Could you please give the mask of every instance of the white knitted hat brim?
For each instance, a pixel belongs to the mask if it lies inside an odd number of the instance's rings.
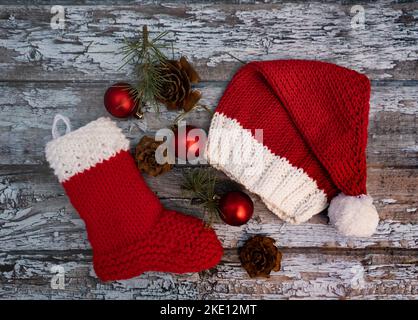
[[[291,223],[301,223],[307,221],[314,215],[324,210],[327,206],[327,197],[324,191],[320,189],[315,181],[302,169],[291,165],[287,159],[274,154],[265,146],[255,138],[250,131],[243,128],[238,121],[216,112],[212,120],[205,152],[205,157],[210,164],[223,172],[232,179],[240,183],[251,192],[257,194],[271,211],[284,220]]]

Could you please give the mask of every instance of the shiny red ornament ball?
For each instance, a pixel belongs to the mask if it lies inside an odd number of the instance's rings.
[[[195,155],[195,157],[199,157],[200,153],[200,149],[202,149],[202,143],[199,139],[195,134],[190,134],[190,131],[194,129],[203,130],[196,127],[189,125],[185,125],[185,129],[177,128],[174,133],[175,152],[175,156],[183,160],[187,160],[187,154]],[[182,152],[181,150],[186,151]]]
[[[136,109],[138,105],[130,91],[132,88],[130,84],[121,82],[115,84],[108,88],[104,96],[104,104],[108,112],[115,117],[121,118],[125,118],[133,114]]]
[[[242,192],[238,191],[234,191],[226,194],[222,196],[219,202],[219,206],[220,216],[223,221],[228,224],[232,226],[239,226],[244,224],[248,222],[251,218],[253,214],[254,208],[253,202],[250,197],[246,194]]]

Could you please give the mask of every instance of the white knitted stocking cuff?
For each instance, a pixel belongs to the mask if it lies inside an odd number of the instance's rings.
[[[47,143],[45,151],[47,160],[57,176],[60,182],[64,182],[73,176],[86,170],[114,156],[120,151],[129,149],[129,142],[124,135],[121,130],[111,119],[102,117],[74,131],[54,139]]]

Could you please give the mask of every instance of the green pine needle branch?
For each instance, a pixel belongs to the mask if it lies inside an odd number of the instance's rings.
[[[215,220],[218,215],[218,197],[215,192],[217,181],[215,174],[212,169],[204,169],[198,168],[185,173],[183,177],[183,182],[181,188],[187,192],[192,195],[192,201],[197,201],[204,209],[205,217],[209,214],[209,220],[208,224],[211,225]]]
[[[134,66],[138,81],[137,85],[133,88],[131,92],[134,96],[136,101],[147,102],[154,106],[158,113],[158,104],[156,100],[161,97],[160,92],[162,92],[164,85],[164,78],[160,72],[160,67],[166,63],[167,58],[163,51],[171,46],[166,44],[165,38],[169,32],[165,31],[161,33],[152,39],[149,39],[149,32],[147,27],[145,24],[143,27],[141,36],[136,39],[132,40],[125,38],[122,50],[124,64],[119,68],[123,68],[125,65],[129,64]]]

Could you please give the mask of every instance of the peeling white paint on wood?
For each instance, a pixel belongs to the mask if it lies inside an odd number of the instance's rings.
[[[7,188],[3,188],[6,192],[10,189],[14,190],[16,200],[10,203],[4,202],[0,208],[15,210],[19,210],[20,208],[48,200],[52,200],[63,197],[64,191],[47,165],[38,166],[26,165],[16,165],[0,167],[0,177],[8,175],[2,184],[7,186]],[[369,168],[368,173],[368,185],[369,193],[374,197],[375,203],[380,213],[391,219],[395,219],[395,215],[389,215],[396,209],[404,211],[417,203],[414,192],[417,188],[418,178],[418,173],[415,169],[377,168]],[[144,174],[144,177],[151,189],[155,190],[161,198],[168,200],[172,199],[185,200],[189,200],[188,195],[183,193],[178,187],[179,182],[181,181],[184,173],[188,171],[193,167],[183,166],[181,167],[176,167],[168,173],[155,178]],[[216,171],[220,187],[220,192],[225,192],[234,186],[227,183],[228,179],[225,175],[218,171]],[[395,203],[387,204],[380,200],[385,199],[390,195],[399,200]],[[391,186],[390,193],[387,189],[388,185]],[[406,221],[412,221],[409,215]],[[258,202],[257,197],[253,196],[254,200]]]
[[[418,174],[416,170],[371,168],[369,172],[369,192],[373,195],[382,220],[376,235],[369,239],[353,239],[339,236],[331,226],[327,226],[326,216],[318,215],[311,219],[309,223],[296,226],[285,224],[267,210],[263,203],[254,195],[253,199],[255,204],[255,218],[243,227],[232,227],[217,223],[215,227],[226,248],[233,248],[251,235],[261,233],[275,237],[283,247],[314,247],[369,248],[382,246],[396,248],[417,248],[418,227],[418,216],[414,213],[405,214],[405,210],[417,203],[414,193],[410,191],[418,188]],[[14,201],[0,203],[0,209],[4,211],[0,216],[0,240],[4,250],[64,250],[89,248],[84,224],[73,209],[51,170],[44,166],[37,167],[16,165],[5,171],[0,171],[0,176],[7,172],[16,172],[8,175],[7,187],[2,190],[13,189]],[[177,168],[157,178],[145,176],[149,185],[162,199],[165,206],[191,214],[201,216],[202,212],[200,207],[190,204],[190,200],[177,187],[186,168]],[[401,203],[385,203],[379,199],[387,199],[387,185],[391,185],[391,192]],[[221,183],[227,179],[223,174],[218,175]],[[0,199],[6,197],[0,191]]]
[[[169,299],[253,299],[257,298],[270,299],[309,298],[332,299],[345,299],[364,298],[368,299],[413,298],[418,292],[418,271],[416,260],[397,254],[389,255],[361,253],[356,255],[329,254],[325,253],[302,253],[289,251],[285,252],[281,271],[272,273],[269,279],[250,279],[246,273],[240,266],[235,250],[226,252],[222,262],[218,267],[200,274],[173,275],[155,272],[151,272],[129,280],[110,283],[102,283],[95,277],[90,262],[91,258],[90,253],[45,255],[41,253],[31,255],[21,254],[0,254],[0,270],[2,270],[2,287],[0,291],[0,298],[15,297],[16,288],[25,297],[43,299],[50,298],[95,299]],[[55,264],[65,269],[65,290],[51,290],[50,283],[53,274],[50,270]],[[38,284],[31,287],[27,286],[28,281]]]
[[[403,248],[418,249],[418,224],[405,216],[405,222],[399,222],[388,219],[382,220],[375,235],[370,238],[349,238],[338,235],[336,231],[332,226],[326,225],[326,219],[319,216],[304,224],[298,225],[285,224],[267,210],[263,204],[255,197],[255,218],[242,227],[232,227],[218,222],[214,226],[225,248],[233,248],[240,244],[252,235],[259,234],[264,234],[275,238],[282,247],[297,248],[323,247],[336,248],[374,248],[382,246],[386,248]],[[64,250],[89,248],[84,224],[70,204],[67,198],[62,195],[52,198],[47,198],[43,201],[31,203],[26,211],[17,211],[16,216],[10,211],[6,216],[0,215],[0,239],[3,250]],[[169,208],[196,215],[201,214],[201,208],[190,205],[190,199],[181,199],[169,198],[163,200],[163,204]],[[160,193],[158,187],[154,190]]]
[[[397,200],[389,198],[390,199],[382,199],[381,202],[385,204],[392,204],[397,202]]]
[[[0,139],[5,142],[0,146],[0,164],[35,164],[44,163],[44,146],[51,138],[51,126],[53,118],[56,113],[62,113],[71,119],[73,128],[77,128],[101,116],[109,116],[103,105],[103,95],[110,83],[74,83],[64,85],[47,83],[27,84],[5,83],[0,85],[3,94],[0,98],[0,108],[2,115],[0,119]],[[368,163],[378,165],[382,164],[396,166],[418,166],[418,152],[414,152],[413,146],[418,145],[416,124],[418,120],[418,92],[415,87],[395,86],[373,87],[369,130]],[[163,107],[159,116],[148,107],[144,120],[118,120],[118,123],[135,144],[143,134],[153,134],[157,129],[170,127],[179,113],[166,111]],[[226,82],[203,83],[198,86],[204,95],[201,103],[209,106],[214,109],[225,87]],[[199,127],[208,128],[210,120],[210,114],[202,110],[193,113],[185,118],[189,123]],[[403,99],[408,101],[408,108],[404,108],[398,97],[401,90]],[[405,152],[406,147],[409,151]]]
[[[416,71],[418,29],[401,18],[405,15],[416,14],[417,7],[413,4],[368,3],[365,7],[367,15],[365,29],[351,29],[350,6],[328,3],[289,3],[242,5],[237,4],[172,4],[165,6],[139,4],[134,6],[67,6],[65,31],[52,30],[47,22],[50,18],[49,6],[2,6],[4,31],[6,35],[0,41],[4,58],[2,75],[12,79],[64,79],[117,79],[125,76],[129,69],[118,70],[121,64],[120,58],[117,54],[122,44],[123,37],[132,37],[143,24],[148,24],[152,31],[171,30],[174,34],[178,52],[188,55],[197,66],[205,80],[227,80],[231,74],[231,68],[238,66],[237,61],[226,53],[230,53],[242,60],[304,58],[332,61],[367,73],[374,79],[393,79],[416,78],[411,70],[411,65]]]

